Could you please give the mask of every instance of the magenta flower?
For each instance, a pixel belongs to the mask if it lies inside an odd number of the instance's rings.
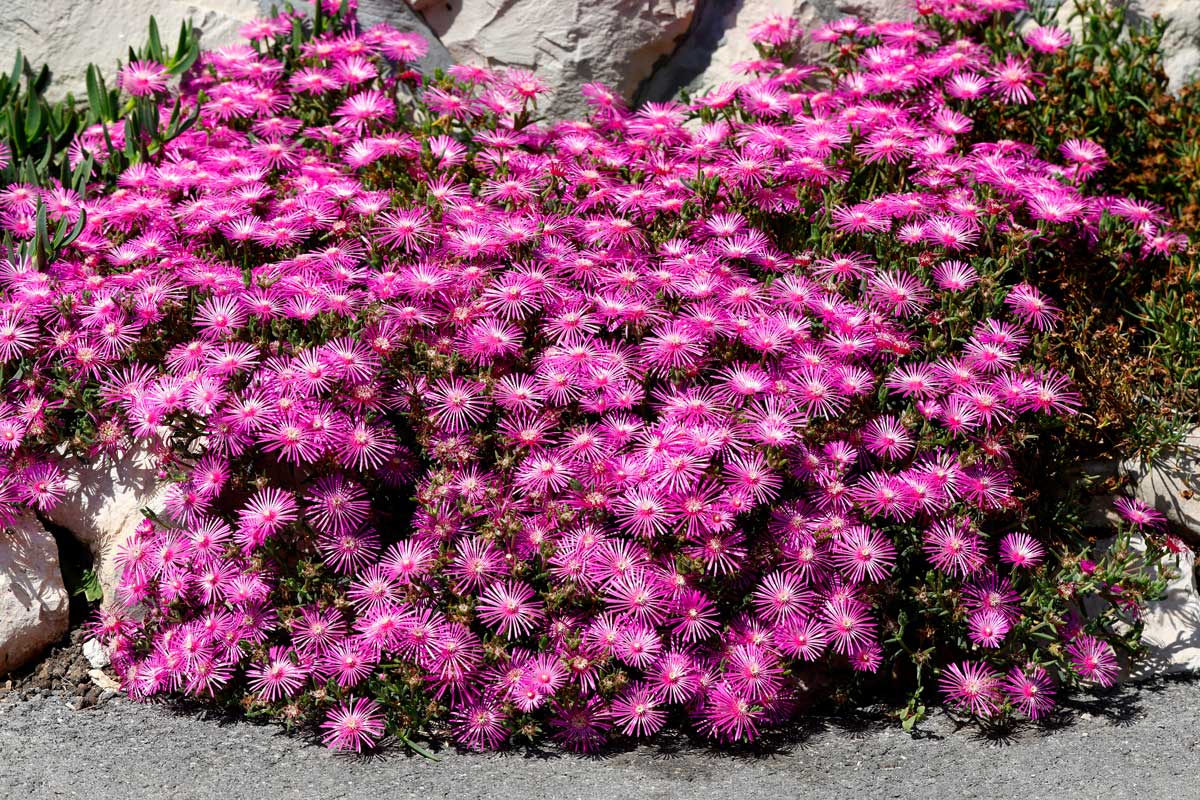
[[[666,717],[657,695],[645,683],[637,683],[630,687],[613,702],[612,709],[612,720],[627,736],[651,736],[663,726]]]
[[[167,87],[168,70],[160,64],[148,61],[132,61],[121,69],[118,82],[123,90],[136,97],[147,96],[164,92]]]
[[[1118,497],[1114,502],[1114,506],[1122,518],[1140,530],[1145,529],[1156,530],[1161,529],[1165,526],[1166,518],[1142,500],[1134,498]]]
[[[1071,34],[1060,28],[1052,26],[1034,26],[1025,32],[1024,39],[1029,46],[1039,53],[1053,53],[1070,45],[1072,41]]]
[[[286,649],[274,649],[267,662],[251,669],[248,674],[251,680],[251,688],[268,702],[292,696],[301,688],[306,677],[306,672],[294,662]]]
[[[1045,669],[1039,666],[1034,666],[1024,669],[1016,665],[1003,680],[1003,688],[1006,696],[1014,708],[1031,720],[1039,720],[1048,715],[1055,705],[1054,694],[1054,683]]]
[[[1111,686],[1116,682],[1119,672],[1119,666],[1115,653],[1109,644],[1089,635],[1080,635],[1067,645],[1067,651],[1072,665],[1080,677],[1103,687]]]
[[[351,699],[347,702],[337,706],[330,710],[321,728],[326,731],[323,740],[326,745],[335,750],[351,750],[358,752],[375,745],[384,733],[384,720],[382,711],[376,702],[367,698]]]
[[[1043,546],[1029,535],[1024,533],[1017,532],[1004,535],[1000,545],[1000,554],[1001,560],[1018,568],[1034,568],[1045,558],[1045,550]]]
[[[511,638],[528,634],[542,618],[543,603],[534,599],[535,593],[528,585],[514,580],[503,583],[492,584],[481,596],[478,608],[481,619],[504,636]]]
[[[999,689],[1000,676],[993,669],[982,662],[963,662],[951,665],[944,671],[939,683],[942,691],[950,705],[961,711],[980,717],[990,717],[998,713],[1001,697]]]

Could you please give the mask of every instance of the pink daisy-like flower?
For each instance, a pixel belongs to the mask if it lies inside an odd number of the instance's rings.
[[[889,574],[895,561],[896,550],[890,541],[881,532],[865,526],[856,526],[837,539],[833,547],[834,562],[856,583],[866,580],[881,581]]]
[[[265,700],[271,702],[294,695],[304,683],[307,673],[293,661],[288,650],[276,648],[272,650],[268,661],[249,670],[247,675],[250,679],[250,687]]]
[[[384,733],[385,727],[382,709],[375,701],[367,698],[353,698],[330,710],[321,728],[326,731],[322,741],[333,750],[351,750],[358,752],[375,745]]]
[[[471,749],[480,752],[496,748],[508,738],[508,731],[505,726],[505,717],[501,705],[493,700],[481,700],[455,710],[452,719],[456,739]]]
[[[360,528],[354,532],[331,533],[323,534],[317,539],[317,548],[326,562],[338,573],[347,574],[356,572],[368,564],[378,555],[379,539],[376,533],[369,528]]]
[[[665,723],[666,715],[662,708],[660,698],[645,682],[637,681],[626,689],[612,704],[612,720],[628,736],[650,736],[657,732]]]
[[[848,654],[868,645],[875,637],[875,621],[871,618],[868,608],[860,601],[849,599],[837,599],[825,604],[821,614],[824,630],[832,642],[835,651],[842,654]]]
[[[296,520],[298,516],[295,499],[289,493],[277,488],[269,487],[254,494],[247,503],[238,513],[239,521],[238,536],[246,547],[258,547],[270,536]]]
[[[1034,665],[1028,668],[1014,666],[1002,682],[1002,688],[1013,708],[1031,720],[1037,720],[1045,717],[1054,709],[1055,684],[1044,668]]]
[[[1023,283],[1015,286],[1011,289],[1005,300],[1006,304],[1019,319],[1040,331],[1046,330],[1053,326],[1061,310],[1051,304],[1043,294],[1028,284]]]
[[[1024,34],[1024,41],[1034,50],[1040,53],[1055,53],[1071,44],[1072,38],[1070,33],[1060,28],[1052,26],[1039,26],[1030,27]]]
[[[1006,57],[1004,62],[991,70],[993,92],[1010,105],[1022,105],[1034,101],[1035,95],[1029,87],[1037,81],[1037,77],[1026,60],[1010,53]]]
[[[161,93],[166,90],[169,73],[163,65],[153,62],[143,61],[132,61],[121,69],[118,78],[121,88],[135,97],[141,97]]]
[[[1008,617],[996,611],[985,609],[971,614],[968,618],[968,636],[976,644],[982,647],[995,648],[1000,646],[1011,627]]]
[[[1045,555],[1045,548],[1030,535],[1022,532],[1013,532],[1005,535],[1000,542],[999,551],[1001,560],[1018,568],[1032,568],[1040,564]]]
[[[1111,645],[1090,635],[1079,635],[1067,645],[1067,653],[1076,672],[1084,679],[1103,687],[1111,686],[1115,683],[1119,674],[1119,665]]]
[[[989,666],[981,662],[960,662],[949,666],[943,672],[938,683],[949,704],[956,709],[984,718],[993,716],[998,712],[1001,699],[999,688],[1000,676]]]
[[[986,559],[983,551],[981,538],[962,520],[939,520],[926,530],[923,549],[930,560],[939,570],[951,576],[966,577],[982,567]]]
[[[1165,526],[1166,520],[1165,516],[1140,499],[1123,497],[1118,497],[1114,502],[1114,506],[1120,516],[1136,528],[1140,530],[1147,529],[1156,530],[1161,529]]]
[[[508,639],[529,634],[543,617],[543,603],[534,599],[536,595],[533,589],[526,584],[518,581],[508,581],[489,586],[480,596],[477,610],[481,619]]]
[[[747,696],[733,688],[728,682],[721,682],[709,691],[702,714],[705,726],[712,737],[731,742],[750,741],[757,737],[758,732],[757,725],[762,715]]]

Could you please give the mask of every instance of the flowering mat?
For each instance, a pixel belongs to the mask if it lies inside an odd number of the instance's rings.
[[[15,182],[0,194],[10,257],[0,272],[0,363],[11,388],[0,412],[0,511],[54,510],[76,464],[139,449],[151,453],[165,494],[114,555],[121,581],[93,625],[130,697],[191,697],[314,730],[336,750],[445,738],[472,750],[546,739],[577,752],[654,736],[670,723],[721,743],[749,742],[803,717],[814,703],[885,700],[909,728],[940,698],[954,713],[995,722],[1046,718],[1066,691],[1113,684],[1138,644],[1137,608],[1165,585],[1152,566],[1183,547],[1144,504],[1122,499],[1118,538],[1099,549],[1048,510],[1052,487],[1029,480],[1085,400],[1054,355],[1061,304],[1037,277],[1084,252],[1164,265],[1187,244],[1156,204],[1103,189],[1106,149],[1085,138],[1065,138],[1056,152],[976,132],[974,114],[988,98],[1014,109],[1037,106],[1040,81],[1071,37],[1047,21],[1007,36],[1020,0],[923,3],[918,22],[837,21],[806,34],[793,20],[772,17],[751,29],[762,58],[743,65],[744,78],[693,98],[630,109],[604,85],[581,86],[593,112],[586,120],[539,120],[537,75],[464,66],[426,77],[411,68],[427,50],[421,38],[380,25],[364,30],[345,6],[251,23],[242,43],[184,58],[154,42],[121,70],[118,90],[89,79],[94,122],[70,143],[66,180],[47,187]]]

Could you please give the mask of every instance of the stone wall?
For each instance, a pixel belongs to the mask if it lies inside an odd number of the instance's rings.
[[[359,0],[360,17],[366,25],[385,20],[403,30],[416,30],[432,38],[430,54],[421,65],[428,69],[457,61],[534,69],[552,90],[544,111],[557,119],[582,112],[577,87],[592,80],[607,83],[632,100],[665,100],[682,88],[700,89],[732,78],[731,65],[754,54],[745,33],[749,26],[771,13],[791,14],[810,26],[849,14],[875,19],[911,16],[909,0],[410,0]],[[130,48],[144,43],[148,16],[155,14],[165,37],[173,37],[182,19],[192,17],[209,48],[235,41],[240,25],[269,9],[274,0],[0,0],[0,69],[7,69],[19,46],[33,63],[49,63],[56,74],[55,92],[81,91],[88,61],[111,70]],[[1167,37],[1167,71],[1175,85],[1200,74],[1200,0],[1133,0],[1130,7],[1139,18],[1158,13],[1172,22]]]

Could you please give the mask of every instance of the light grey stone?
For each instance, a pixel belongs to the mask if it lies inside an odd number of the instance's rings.
[[[1128,477],[1135,496],[1154,507],[1182,529],[1191,542],[1200,542],[1200,427],[1186,435],[1180,445],[1153,459],[1130,459],[1120,465],[1120,472]]]
[[[60,571],[57,545],[51,534],[32,516],[25,516],[0,532],[0,676],[31,662],[67,632],[69,623],[69,600]]]
[[[115,78],[116,62],[127,60],[129,47],[139,48],[147,42],[149,17],[155,16],[165,45],[174,46],[181,22],[190,18],[200,31],[202,45],[210,49],[236,41],[241,26],[261,14],[258,0],[0,0],[0,68],[8,71],[19,48],[34,66],[44,63],[50,66],[54,79],[49,95],[58,99],[71,91],[79,98],[86,92],[85,79],[87,64],[94,63],[104,71],[111,87]]]
[[[1146,658],[1135,665],[1132,673],[1134,678],[1145,678],[1157,675],[1200,671],[1200,594],[1197,589],[1195,555],[1190,552],[1179,555],[1178,573],[1168,584],[1166,596],[1161,600],[1149,602],[1143,612],[1144,626],[1142,640],[1148,651]],[[1146,545],[1138,536],[1130,544],[1143,553]]]
[[[424,18],[456,61],[498,67],[531,68],[550,88],[550,94],[538,111],[554,118],[581,116],[588,112],[578,88],[587,82],[603,82],[629,99],[688,30],[696,0],[448,0],[422,6]]]
[[[84,644],[82,650],[84,656],[94,669],[102,669],[110,664],[110,651],[99,640],[93,639],[89,639]]]
[[[120,690],[120,686],[119,682],[99,668],[89,670],[88,675],[92,683],[98,688],[104,691],[109,691],[116,692]]]
[[[114,558],[118,550],[133,533],[144,517],[141,509],[149,508],[157,513],[162,511],[167,486],[160,484],[151,450],[144,444],[129,449],[121,458],[100,460],[90,464],[71,457],[64,459],[64,470],[67,474],[67,492],[62,501],[46,515],[52,522],[67,529],[91,550],[94,561],[93,567],[103,590],[104,604],[114,602],[119,574]]]
[[[641,88],[639,94],[641,99],[659,101],[672,97],[682,88],[695,94],[740,77],[733,68],[735,64],[757,58],[758,54],[749,36],[750,28],[769,16],[778,15],[798,19],[804,28],[810,29],[832,20],[851,15],[870,21],[912,18],[912,10],[907,0],[862,0],[843,2],[836,0],[699,0],[693,22],[679,47]]]

